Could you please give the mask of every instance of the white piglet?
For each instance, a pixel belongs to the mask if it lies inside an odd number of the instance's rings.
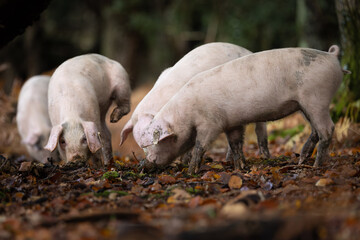
[[[237,145],[242,142],[243,135],[238,133],[243,131],[243,125],[252,122],[270,121],[282,118],[296,111],[302,111],[312,127],[312,133],[302,150],[299,163],[310,157],[318,141],[319,143],[316,160],[313,166],[319,166],[327,156],[328,149],[334,128],[329,112],[329,105],[343,78],[343,72],[338,60],[339,47],[334,45],[326,52],[305,48],[288,48],[265,51],[242,57],[201,73],[192,78],[156,115],[141,137],[141,147],[147,148],[147,159],[158,164],[168,164],[176,157],[189,149],[195,144],[189,169],[190,173],[197,172],[202,157],[209,144],[222,132],[226,132],[231,147],[234,153],[234,164],[236,169],[244,168],[245,160]]]
[[[172,67],[165,70],[159,77],[154,86],[151,90],[138,105],[134,111],[130,119],[124,127],[121,133],[121,140],[120,145],[124,142],[128,135],[128,134],[132,132],[136,142],[140,145],[142,136],[146,128],[150,123],[154,117],[167,102],[194,76],[199,73],[210,69],[227,62],[252,53],[246,49],[236,45],[228,43],[217,42],[202,45],[189,52]],[[260,152],[267,157],[270,157],[269,151],[267,145],[267,140],[266,123],[259,123],[256,124],[256,131],[258,138],[258,143],[260,148]],[[232,152],[230,147],[227,156],[228,160],[232,158]]]
[[[21,89],[18,100],[16,122],[17,120],[17,127],[23,143],[25,146],[30,156],[41,163],[46,163],[50,157],[57,162],[58,158],[57,152],[52,154],[47,150],[44,147],[48,140],[51,129],[51,124],[48,113],[48,88],[50,77],[43,75],[35,76],[27,80]]]
[[[110,122],[116,122],[130,111],[130,89],[128,75],[124,68],[117,62],[97,54],[89,54],[72,58],[66,61],[57,68],[52,77],[49,86],[48,98],[49,100],[49,115],[53,126],[51,132],[49,140],[45,148],[53,152],[57,148],[63,163],[73,162],[79,160],[91,160],[97,166],[108,164],[112,156],[111,135],[105,123],[105,116],[113,100],[117,106],[113,111],[110,118]]]

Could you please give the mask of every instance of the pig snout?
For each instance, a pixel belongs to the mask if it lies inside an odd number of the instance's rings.
[[[68,162],[73,162],[84,159],[86,157],[78,154],[74,154],[70,156],[69,156],[68,160],[70,161]]]
[[[170,163],[168,160],[169,159],[166,155],[168,154],[165,152],[161,152],[157,151],[157,145],[153,145],[143,148],[145,155],[146,159],[150,162],[155,164],[159,166],[164,166]]]

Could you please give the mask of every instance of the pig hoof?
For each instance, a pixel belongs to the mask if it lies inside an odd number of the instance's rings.
[[[305,159],[300,157],[300,159],[298,163],[298,165],[302,165]]]
[[[322,164],[316,159],[314,163],[313,167],[318,167]]]
[[[243,170],[245,168],[245,164],[244,161],[239,160],[234,162],[234,166],[235,170]]]
[[[110,121],[111,123],[115,123],[119,121],[122,117],[124,115],[120,109],[119,108],[115,108],[111,114],[110,117]]]
[[[191,175],[196,173],[196,171],[194,170],[196,170],[194,165],[190,163],[188,170],[188,175]]]

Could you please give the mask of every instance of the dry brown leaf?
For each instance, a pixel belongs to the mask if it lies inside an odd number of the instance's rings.
[[[348,134],[351,123],[350,119],[346,117],[345,117],[343,118],[342,118],[336,123],[335,128],[334,135],[337,141],[340,142],[345,138],[349,135]]]
[[[243,182],[241,178],[242,177],[236,176],[238,175],[234,175],[232,176],[231,176],[228,184],[231,190],[232,189],[240,189],[242,186],[242,182]]]
[[[176,204],[181,203],[188,203],[190,201],[191,197],[191,195],[183,189],[176,188],[172,190],[172,194],[173,193],[175,194],[171,196],[167,199],[167,203],[172,204],[172,203]]]
[[[232,204],[227,204],[221,209],[220,214],[228,218],[237,218],[241,217],[247,213],[248,211],[248,210],[247,206],[243,203],[236,203]]]
[[[334,181],[330,178],[322,178],[320,179],[316,182],[315,186],[320,187],[322,187],[334,184]]]

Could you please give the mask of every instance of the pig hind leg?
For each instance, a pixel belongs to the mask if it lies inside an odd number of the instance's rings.
[[[245,166],[245,157],[243,151],[244,134],[245,128],[244,126],[240,126],[240,127],[234,130],[225,133],[228,140],[228,146],[229,144],[228,151],[226,157],[226,161],[231,161],[231,158],[234,162],[234,167],[236,170],[243,169]]]
[[[255,131],[257,136],[257,138],[260,154],[265,156],[266,158],[270,158],[271,156],[268,147],[267,130],[266,126],[266,122],[257,122],[256,125]]]
[[[110,116],[110,122],[113,123],[114,123],[120,120],[122,117],[130,112],[130,101],[126,93],[124,93],[124,90],[119,87],[116,87],[112,95],[111,101],[112,100],[115,102],[116,106],[116,107],[112,112]]]
[[[312,126],[312,131],[310,136],[304,145],[301,152],[300,156],[299,165],[303,163],[305,159],[310,158],[312,154],[318,141],[319,141],[319,137],[314,128]]]
[[[331,119],[327,106],[317,111],[310,108],[305,111],[307,117],[310,121],[313,130],[308,140],[305,144],[302,151],[300,161],[299,163],[301,164],[306,156],[311,156],[317,142],[319,141],[316,160],[315,159],[314,167],[320,166],[324,160],[328,157],[328,149],[331,142],[332,135],[334,130],[334,124]]]

